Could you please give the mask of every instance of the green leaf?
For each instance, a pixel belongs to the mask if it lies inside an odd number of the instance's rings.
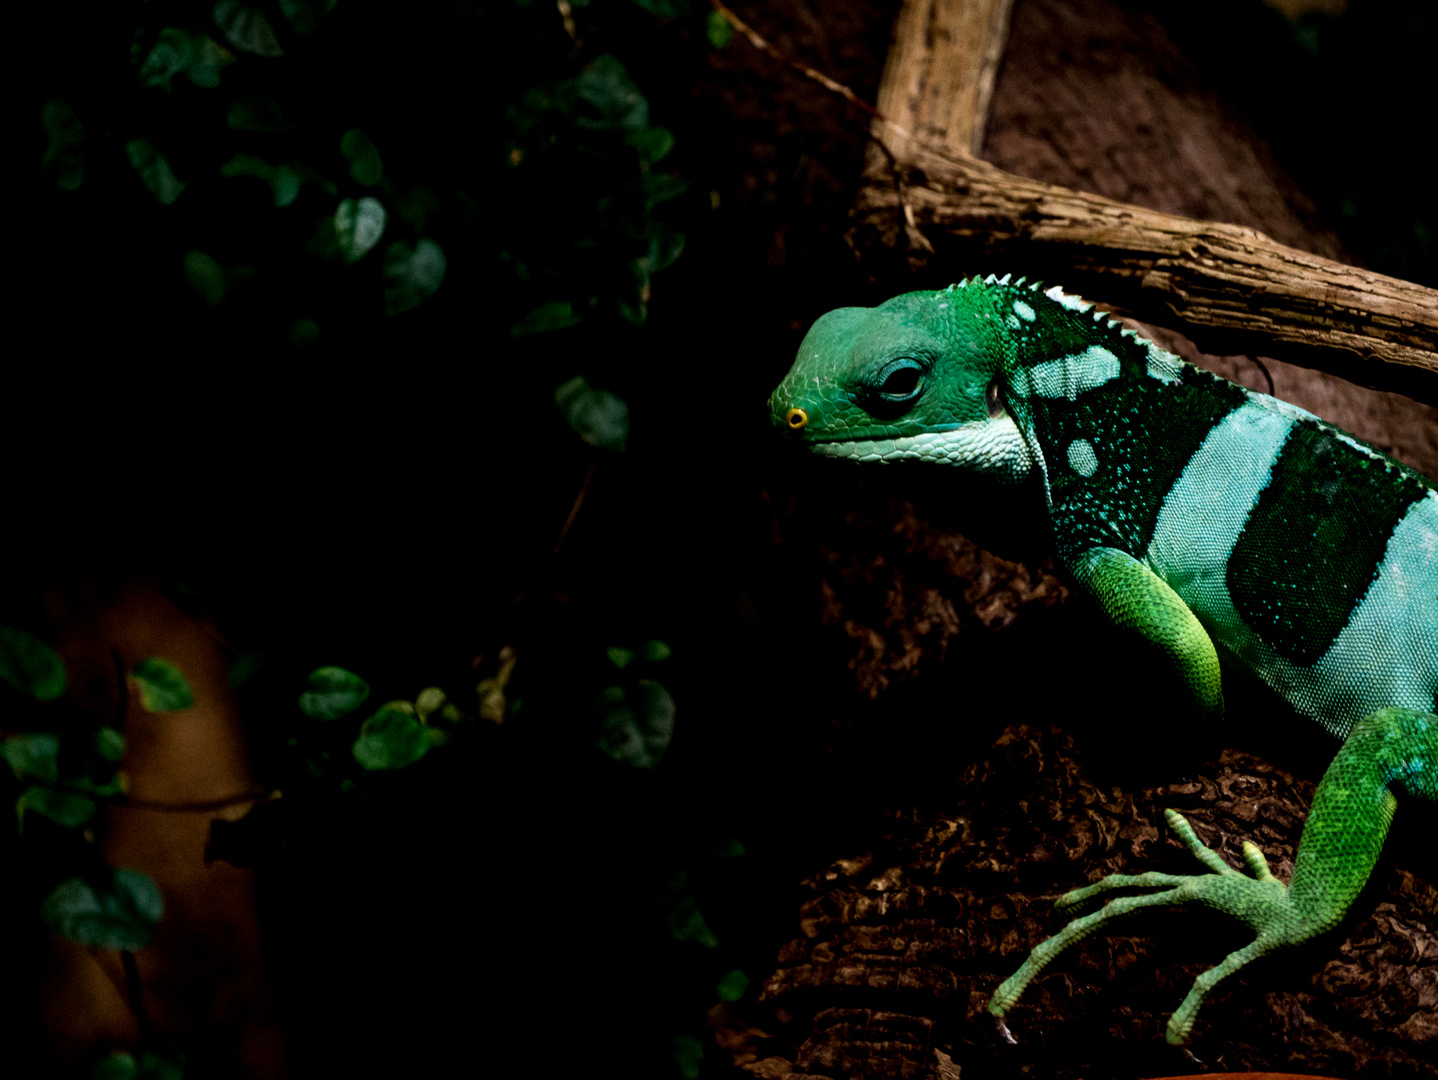
[[[386,221],[386,213],[382,204],[372,196],[359,199],[344,199],[339,205],[334,216],[334,228],[336,241],[344,261],[352,263],[360,259],[377,244],[383,233]]]
[[[531,310],[522,320],[511,327],[511,336],[518,337],[560,329],[579,324],[584,320],[575,312],[571,303],[567,301],[549,301]]]
[[[606,54],[596,58],[572,83],[572,91],[575,97],[574,121],[579,127],[601,131],[617,130],[638,131],[648,127],[649,110],[647,101],[628,75],[622,63],[614,55]]]
[[[718,10],[711,10],[706,19],[706,35],[711,45],[716,49],[722,49],[726,47],[732,35],[732,25]]]
[[[335,6],[336,0],[279,0],[280,9],[296,34],[303,36],[316,30],[324,16]]]
[[[658,662],[668,659],[672,654],[670,647],[663,641],[651,640],[644,643],[639,649],[639,658],[647,662]]]
[[[163,658],[152,657],[141,660],[130,672],[140,691],[142,705],[148,712],[175,712],[190,708],[194,705],[194,698],[189,686],[177,667]]]
[[[292,126],[284,118],[282,107],[272,99],[263,95],[241,94],[232,101],[226,116],[227,125],[230,129],[257,132],[274,132],[287,130]]]
[[[683,1080],[698,1080],[701,1074],[704,1051],[704,1044],[698,1037],[691,1034],[679,1034],[673,1038],[674,1059]]]
[[[132,139],[126,143],[126,152],[131,165],[154,196],[163,205],[171,205],[184,190],[185,184],[177,179],[163,155],[147,139]]]
[[[219,84],[219,70],[235,60],[233,56],[206,35],[196,34],[174,27],[165,27],[158,33],[156,42],[141,68],[139,77],[145,86],[160,86],[169,91],[173,77],[183,72],[194,84],[203,88],[213,88]]]
[[[212,17],[215,23],[223,32],[232,45],[242,51],[266,57],[278,57],[283,55],[283,51],[268,20],[257,10],[234,0],[221,0],[214,6]]]
[[[175,27],[166,27],[159,32],[156,42],[141,68],[139,75],[141,82],[147,86],[161,86],[169,91],[172,78],[185,70],[194,51],[194,36]]]
[[[687,16],[693,13],[688,0],[633,0],[638,6],[661,18],[674,18]]]
[[[589,444],[601,448],[621,451],[626,448],[629,429],[628,405],[621,399],[608,391],[591,388],[583,377],[576,377],[558,387],[555,392],[555,401],[570,426]]]
[[[747,992],[751,981],[742,970],[734,969],[725,975],[717,984],[715,992],[720,1001],[729,1002],[740,1000]]]
[[[383,270],[386,281],[386,314],[395,315],[411,309],[436,292],[443,280],[446,268],[446,260],[443,251],[435,241],[421,238],[413,249],[401,242],[393,243],[386,252]]]
[[[63,827],[74,828],[85,824],[95,812],[96,806],[94,801],[80,794],[33,786],[24,791],[17,802],[17,815],[22,818],[26,812],[37,813]]]
[[[17,777],[30,777],[35,779],[54,782],[58,779],[58,757],[60,745],[59,735],[47,733],[36,733],[10,737],[0,744],[0,755],[11,767]]]
[[[639,684],[636,704],[632,707],[626,705],[605,710],[597,743],[602,750],[617,761],[639,768],[653,768],[659,764],[672,738],[676,706],[667,690],[657,682],[643,680]]]
[[[671,937],[679,941],[693,941],[707,948],[715,948],[720,943],[708,926],[689,887],[686,873],[679,871],[670,878],[667,887],[667,909],[665,920]]]
[[[13,627],[0,625],[0,678],[22,693],[41,701],[51,701],[61,696],[65,689],[66,675],[63,663],[55,651],[28,632]]]
[[[291,205],[298,196],[303,180],[302,175],[290,166],[284,164],[277,166],[271,179],[274,203],[277,208],[281,208]]]
[[[87,947],[135,951],[147,945],[153,936],[155,925],[163,914],[163,901],[157,886],[149,877],[135,870],[119,869],[114,872],[110,889],[99,891],[83,878],[74,878],[58,886],[42,904],[41,919],[49,930]]]
[[[54,99],[42,105],[41,118],[50,142],[42,159],[42,173],[63,190],[77,190],[83,181],[83,153],[85,131],[77,115],[68,103],[61,99]]]
[[[113,763],[117,763],[123,759],[126,747],[125,739],[122,733],[113,727],[103,726],[97,731],[94,741],[95,750],[106,760]]]
[[[339,666],[327,666],[316,669],[309,676],[310,689],[299,696],[299,709],[311,718],[325,721],[338,719],[358,708],[369,697],[370,687],[362,678]]]
[[[666,156],[673,149],[674,137],[668,129],[661,127],[649,127],[626,136],[626,142],[637,149],[644,160],[650,163],[656,162]]]
[[[195,40],[194,49],[185,69],[185,73],[188,79],[197,86],[208,89],[218,87],[220,80],[220,70],[234,61],[234,56],[206,35],[198,35]]]
[[[382,161],[375,145],[368,135],[358,128],[353,128],[345,132],[341,139],[341,150],[348,162],[351,176],[357,183],[367,186],[377,184],[383,176]]]
[[[271,186],[275,207],[289,206],[296,198],[305,178],[319,181],[323,187],[324,182],[304,168],[284,164],[276,166],[253,154],[237,154],[221,167],[221,174],[227,178],[242,177],[251,177],[268,182]]]
[[[391,702],[380,709],[365,722],[353,747],[353,757],[365,769],[371,771],[403,768],[421,759],[432,745],[428,730],[414,713],[413,708],[408,702]]]
[[[127,1052],[115,1050],[98,1060],[90,1072],[89,1080],[136,1080],[138,1067],[135,1058]]]
[[[659,203],[676,197],[687,190],[688,184],[680,178],[671,174],[648,172],[644,174],[643,186],[647,203],[651,208]]]
[[[635,655],[632,651],[616,646],[611,646],[606,651],[607,658],[617,668],[622,669],[628,666],[633,660]]]
[[[414,704],[416,713],[422,722],[427,722],[429,717],[446,704],[447,698],[443,690],[438,687],[427,687],[417,696]]]
[[[184,256],[183,266],[186,279],[193,289],[201,296],[208,306],[213,307],[217,306],[222,302],[228,287],[227,276],[222,266],[210,254],[200,251],[190,251]]]
[[[184,1072],[184,1065],[182,1061],[175,1061],[146,1051],[140,1058],[134,1080],[183,1080]]]

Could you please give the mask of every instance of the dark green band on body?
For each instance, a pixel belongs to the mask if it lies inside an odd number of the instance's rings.
[[[1331,430],[1309,419],[1296,423],[1274,465],[1270,482],[1258,499],[1228,561],[1227,585],[1240,617],[1284,657],[1299,665],[1310,665],[1323,657],[1375,580],[1394,529],[1413,503],[1424,497],[1427,489],[1419,480],[1385,460],[1353,451]]]

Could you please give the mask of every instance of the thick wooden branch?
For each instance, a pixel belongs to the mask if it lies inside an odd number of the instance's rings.
[[[1431,400],[1438,371],[1438,291],[1348,266],[1279,244],[1251,229],[1169,215],[1009,174],[977,159],[947,156],[912,145],[887,178],[874,177],[862,188],[853,214],[855,247],[906,245],[905,233],[917,229],[928,245],[910,245],[910,263],[921,269],[934,257],[925,248],[959,247],[964,258],[1052,279],[1068,289],[1122,306],[1141,319],[1182,328],[1210,350],[1272,355],[1337,370],[1352,379],[1407,391],[1424,386]],[[1374,360],[1427,372],[1427,377],[1375,368]]]
[[[878,92],[877,111],[897,123],[926,147],[951,153],[977,156],[981,149],[996,76],[1003,57],[1013,0],[914,0],[904,4],[898,17]],[[906,157],[906,145],[895,145],[905,137],[891,128],[886,133],[889,150]]]

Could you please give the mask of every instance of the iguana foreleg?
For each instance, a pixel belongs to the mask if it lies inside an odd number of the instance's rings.
[[[1072,921],[1064,930],[1035,948],[1020,970],[1002,984],[988,1006],[1006,1038],[1013,1040],[1002,1020],[1031,980],[1062,951],[1110,921],[1143,907],[1197,903],[1233,916],[1255,932],[1255,940],[1200,976],[1168,1024],[1166,1040],[1175,1045],[1186,1043],[1203,1000],[1219,981],[1273,949],[1298,944],[1337,926],[1361,890],[1378,858],[1396,806],[1395,792],[1438,801],[1438,715],[1397,707],[1376,711],[1358,724],[1340,749],[1319,785],[1300,841],[1292,882],[1286,887],[1272,875],[1261,852],[1250,842],[1243,847],[1251,877],[1236,871],[1199,840],[1185,819],[1172,810],[1165,811],[1169,825],[1211,873],[1195,876],[1161,874],[1113,875],[1059,898],[1057,910],[1078,908],[1106,893],[1124,888],[1160,888],[1162,892],[1111,899],[1098,911]]]

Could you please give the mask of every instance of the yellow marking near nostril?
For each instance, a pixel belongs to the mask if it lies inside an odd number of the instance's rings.
[[[795,407],[788,410],[785,417],[786,423],[790,430],[799,431],[807,425],[809,418],[807,413],[803,409]]]

